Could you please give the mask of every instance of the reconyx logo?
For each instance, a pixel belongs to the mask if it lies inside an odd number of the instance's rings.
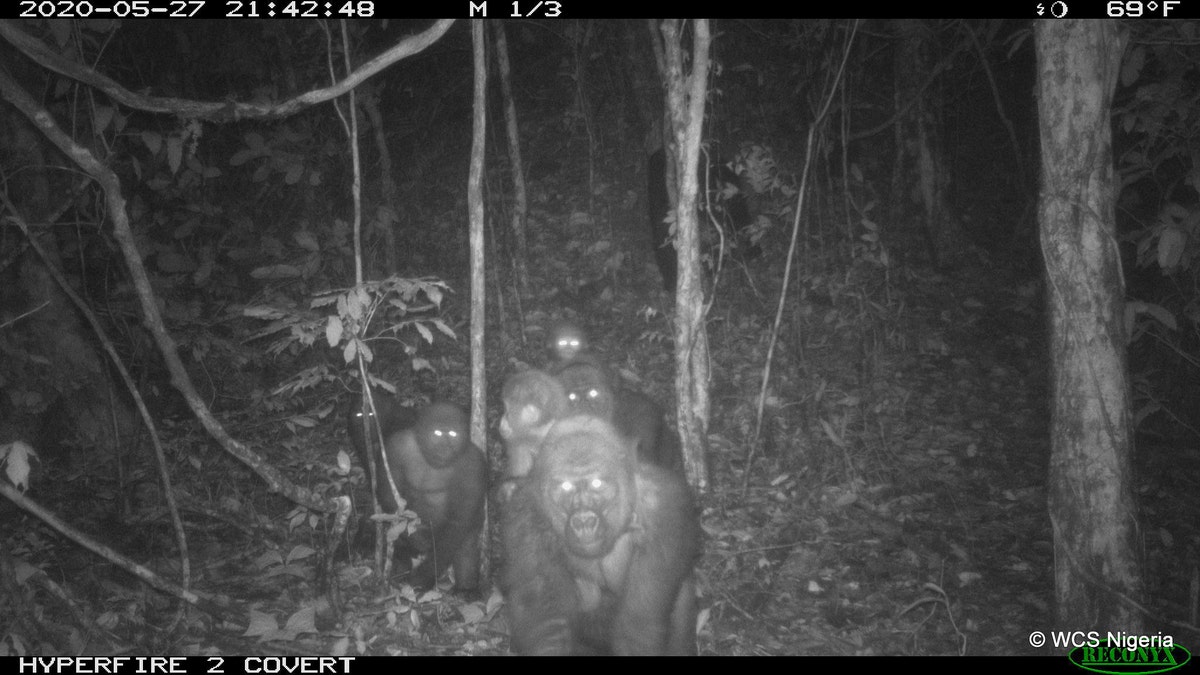
[[[1170,640],[1156,640],[1152,638],[1139,639],[1135,637],[1109,633],[1108,638],[1088,640],[1084,645],[1075,648],[1067,655],[1070,661],[1084,670],[1109,675],[1149,675],[1155,673],[1163,673],[1179,668],[1190,661],[1191,655],[1189,651]]]

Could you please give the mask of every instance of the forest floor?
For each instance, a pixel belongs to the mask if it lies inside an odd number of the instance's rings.
[[[1049,445],[1046,358],[1037,283],[994,269],[977,269],[947,275],[903,269],[889,294],[891,309],[875,328],[861,320],[851,322],[861,341],[815,330],[805,363],[807,379],[824,389],[823,400],[804,407],[806,416],[788,419],[794,433],[790,447],[754,467],[748,493],[732,487],[719,492],[725,517],[706,557],[714,616],[712,651],[720,654],[1029,654],[1028,633],[1049,628],[1052,603],[1052,551],[1044,488]],[[733,568],[719,563],[732,557],[745,558]]]
[[[745,490],[740,466],[722,467],[717,489],[706,500],[705,527],[710,536],[702,569],[710,624],[702,632],[702,652],[717,654],[1051,655],[1061,651],[1029,646],[1031,632],[1054,630],[1053,550],[1045,491],[1049,452],[1049,357],[1037,276],[988,265],[980,262],[947,274],[900,269],[886,305],[874,305],[882,321],[874,332],[862,314],[851,321],[853,302],[830,308],[806,338],[813,345],[799,361],[809,385],[798,415],[782,415],[789,443],[776,442],[777,455],[757,460]],[[1178,644],[1194,643],[1199,631],[1183,622],[1196,608],[1200,457],[1195,450],[1139,438],[1135,467],[1145,555],[1147,634],[1172,634]],[[839,334],[838,323],[854,324],[861,343]],[[743,351],[719,352],[730,358]]]

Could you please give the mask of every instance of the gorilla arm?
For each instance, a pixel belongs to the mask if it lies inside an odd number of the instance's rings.
[[[579,610],[578,593],[558,536],[539,515],[537,487],[532,481],[523,480],[504,507],[502,533],[506,559],[500,582],[509,612],[511,645],[514,652],[527,655],[569,655],[576,651],[572,638],[571,621]]]
[[[478,589],[480,561],[480,539],[484,518],[484,505],[487,489],[487,465],[483,453],[470,443],[467,449],[459,459],[457,468],[447,486],[447,502],[442,523],[432,528],[434,546],[432,556],[442,552],[450,552],[449,560],[435,560],[435,581],[447,566],[454,566],[456,588],[462,590]]]
[[[613,649],[616,654],[657,654],[694,655],[696,609],[694,567],[700,551],[698,522],[689,488],[681,476],[676,473],[643,464],[635,475],[638,498],[634,523],[636,544],[627,569],[613,628]]]

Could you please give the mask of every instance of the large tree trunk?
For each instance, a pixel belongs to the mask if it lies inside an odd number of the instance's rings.
[[[1053,371],[1052,447],[1048,483],[1048,502],[1054,537],[1056,594],[1058,620],[1076,630],[1141,632],[1142,618],[1129,601],[1140,601],[1143,588],[1135,504],[1131,488],[1131,430],[1125,344],[1123,288],[1116,241],[1110,109],[1124,44],[1116,22],[1066,20],[1035,23],[1042,160],[1042,181],[1039,211],[1042,245],[1046,263]]]

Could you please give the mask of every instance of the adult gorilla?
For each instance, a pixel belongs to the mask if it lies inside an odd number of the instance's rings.
[[[694,567],[699,551],[699,526],[689,488],[680,474],[637,461],[632,443],[605,421],[591,416],[575,416],[554,424],[535,459],[529,479],[521,482],[504,510],[502,533],[506,551],[506,564],[501,581],[508,603],[513,650],[525,654],[694,654],[696,609]]]

